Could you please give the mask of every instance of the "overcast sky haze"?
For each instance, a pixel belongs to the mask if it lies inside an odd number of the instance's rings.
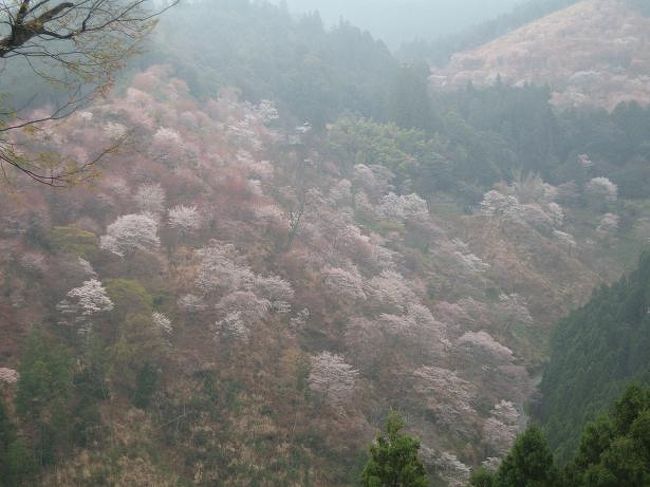
[[[398,47],[401,42],[409,41],[415,38],[435,39],[456,32],[472,25],[508,12],[520,1],[516,0],[286,0],[289,9],[296,14],[318,10],[326,24],[330,25],[335,23],[342,17],[359,27],[369,31],[376,37],[380,38],[392,47]],[[278,4],[282,0],[273,0]]]

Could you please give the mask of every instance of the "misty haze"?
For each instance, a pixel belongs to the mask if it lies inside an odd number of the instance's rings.
[[[650,479],[650,4],[645,0],[92,0],[0,1],[0,487],[649,487]]]

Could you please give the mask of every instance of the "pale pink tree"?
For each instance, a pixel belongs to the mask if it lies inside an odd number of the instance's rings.
[[[414,386],[415,391],[422,396],[426,407],[435,415],[437,422],[444,426],[463,434],[469,433],[471,423],[475,418],[477,414],[472,405],[477,396],[476,386],[458,376],[454,371],[438,367],[426,366],[420,368],[413,372]]]
[[[398,220],[406,220],[414,218],[422,218],[428,216],[428,210],[426,201],[415,194],[403,195],[399,196],[394,193],[390,193],[382,199],[381,204],[377,211],[379,215],[384,218]]]
[[[171,336],[174,330],[173,325],[171,321],[165,314],[158,312],[154,312],[152,315],[152,321],[155,326],[163,335],[167,336]]]
[[[256,295],[269,301],[273,310],[278,313],[288,313],[292,310],[290,302],[294,296],[292,285],[278,276],[268,276],[270,277],[255,276],[252,287]]]
[[[210,245],[199,250],[198,253],[201,259],[196,283],[200,290],[206,294],[216,292],[228,292],[243,288],[252,284],[255,276],[249,267],[243,262],[241,257],[232,244],[227,244],[216,241],[211,241]]]
[[[588,182],[585,189],[587,195],[599,200],[607,202],[615,202],[618,197],[618,187],[609,179],[605,177],[596,177]]]
[[[159,183],[147,183],[139,186],[134,197],[134,199],[140,211],[145,214],[158,215],[163,212],[166,198],[165,192]]]
[[[351,400],[355,390],[359,374],[352,366],[345,362],[342,356],[328,352],[323,352],[311,358],[311,369],[308,380],[310,390],[321,396],[330,404],[336,407],[340,407],[346,404]]]
[[[200,215],[196,206],[177,205],[168,211],[168,216],[169,226],[179,231],[183,235],[188,235],[200,228],[201,222]]]
[[[329,293],[340,298],[349,301],[362,301],[366,300],[366,295],[363,288],[363,279],[356,268],[353,267],[348,270],[340,268],[327,268],[323,270],[323,282],[325,287]]]
[[[149,251],[157,249],[160,245],[160,241],[157,234],[158,224],[151,216],[142,214],[131,214],[119,217],[116,221],[107,227],[107,233],[100,238],[100,247],[103,249],[122,257],[137,250]]]
[[[384,270],[378,275],[371,278],[367,283],[365,287],[367,295],[372,299],[374,304],[379,307],[400,312],[404,311],[408,303],[416,301],[417,297],[407,281],[400,273],[390,270]]]
[[[17,383],[19,379],[19,374],[16,370],[8,368],[2,367],[0,370],[0,383],[13,384]]]

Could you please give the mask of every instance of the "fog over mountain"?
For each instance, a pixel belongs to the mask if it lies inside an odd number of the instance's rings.
[[[326,24],[336,23],[341,17],[362,28],[370,31],[373,35],[382,39],[392,48],[398,47],[400,43],[412,40],[416,38],[432,39],[451,34],[472,25],[492,18],[510,11],[514,6],[521,2],[517,0],[350,0],[285,0],[289,10],[295,13],[303,13],[318,10]],[[278,5],[284,0],[274,0]]]

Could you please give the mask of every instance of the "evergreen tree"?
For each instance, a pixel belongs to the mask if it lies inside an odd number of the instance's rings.
[[[531,427],[517,439],[511,451],[503,461],[497,473],[497,487],[552,487],[555,483],[556,474],[552,456],[545,439],[540,429],[536,427]]]
[[[41,465],[53,463],[56,459],[57,451],[68,444],[71,421],[68,405],[72,392],[72,360],[66,349],[53,343],[39,329],[35,329],[28,338],[19,369],[20,375],[15,403],[17,412],[24,420],[29,429],[29,433],[33,441],[35,455]]]
[[[391,412],[386,422],[385,433],[378,436],[375,443],[370,448],[370,458],[367,463],[362,474],[362,487],[426,487],[428,482],[424,467],[418,457],[420,443],[417,439],[401,433],[405,423],[398,413]]]

